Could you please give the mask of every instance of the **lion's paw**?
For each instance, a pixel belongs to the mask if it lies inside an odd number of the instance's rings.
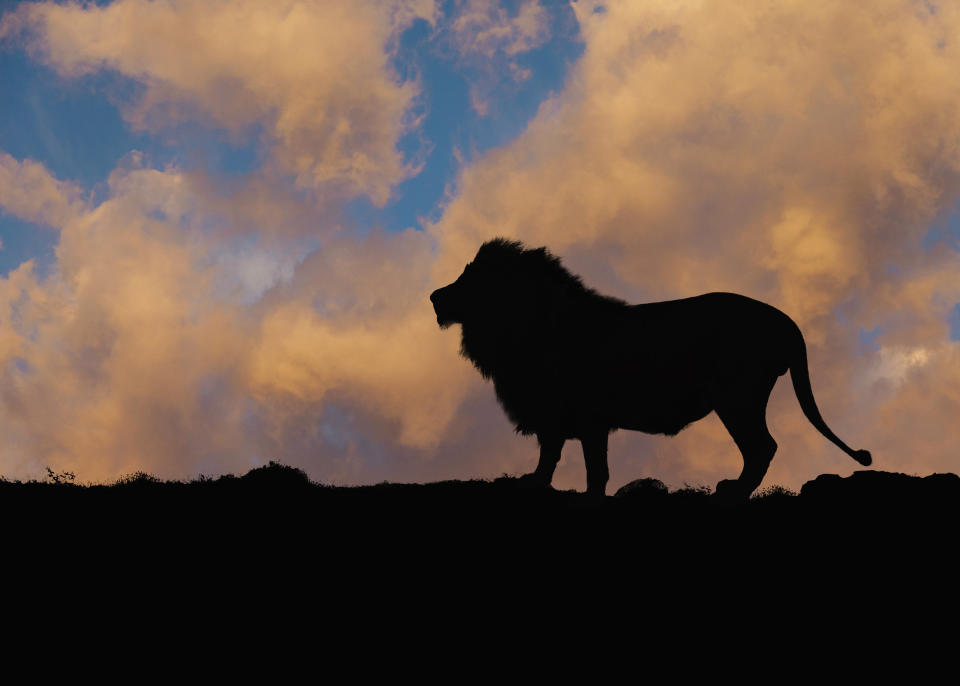
[[[517,479],[517,483],[525,488],[544,489],[550,488],[551,484],[551,479],[535,472],[531,472],[520,476]]]
[[[715,497],[726,502],[737,502],[749,499],[749,493],[745,491],[743,486],[738,480],[728,479],[719,481],[715,490]]]

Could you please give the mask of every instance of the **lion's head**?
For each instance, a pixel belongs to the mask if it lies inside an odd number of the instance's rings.
[[[527,249],[519,242],[498,238],[484,243],[456,281],[433,292],[430,297],[440,326],[445,328],[457,323],[462,325],[461,353],[473,362],[485,377],[495,377],[513,373],[513,365],[535,366],[546,348],[554,343],[557,324],[572,300],[593,294],[545,248]]]
[[[430,297],[440,326],[446,328],[453,324],[521,324],[514,318],[536,316],[547,304],[563,294],[586,291],[579,279],[564,268],[558,259],[549,253],[546,248],[526,249],[521,242],[498,238],[484,243],[456,281],[433,292]]]

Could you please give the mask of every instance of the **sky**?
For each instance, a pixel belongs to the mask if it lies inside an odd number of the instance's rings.
[[[455,278],[485,240],[500,235],[548,247],[593,288],[637,303],[731,290],[771,303],[797,320],[807,340],[814,393],[826,421],[847,444],[873,452],[875,468],[917,474],[958,470],[960,382],[960,6],[952,2],[877,0],[869,3],[783,2],[468,0],[116,0],[104,3],[0,1],[0,475],[25,479],[67,469],[84,481],[106,481],[140,470],[168,479],[242,472],[273,460],[301,467],[315,480],[337,484],[481,478],[528,472],[536,465],[536,441],[513,433],[489,385],[459,354],[459,331],[438,329],[427,295]],[[714,414],[674,437],[619,431],[610,440],[611,491],[635,478],[656,477],[675,487],[737,476],[740,454]],[[797,487],[822,472],[849,474],[858,466],[808,424],[785,377],[773,389],[767,422],[780,447],[764,483]],[[580,447],[568,442],[553,485],[584,488]]]

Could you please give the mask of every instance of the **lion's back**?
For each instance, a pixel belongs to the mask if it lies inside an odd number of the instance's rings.
[[[778,374],[784,373],[791,354],[791,345],[798,327],[785,313],[766,303],[735,293],[715,292],[677,300],[637,305],[630,308],[632,320],[628,326],[629,333],[625,338],[631,339],[650,356],[653,365],[662,367],[664,372],[676,372],[677,367],[689,368],[692,372],[704,374],[719,367],[746,372],[755,367],[778,368]]]

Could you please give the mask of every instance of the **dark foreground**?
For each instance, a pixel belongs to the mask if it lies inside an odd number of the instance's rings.
[[[747,502],[732,504],[718,499],[705,487],[669,491],[656,479],[638,480],[601,499],[578,492],[534,489],[521,479],[505,477],[492,481],[453,481],[424,484],[389,484],[355,487],[332,487],[311,482],[302,471],[273,463],[240,477],[230,476],[186,482],[163,482],[141,473],[109,485],[77,485],[60,474],[40,483],[0,480],[0,505],[8,539],[42,537],[52,541],[128,546],[151,545],[173,547],[225,545],[242,540],[247,547],[295,541],[299,547],[335,552],[349,548],[368,552],[401,546],[436,558],[453,551],[484,549],[491,557],[508,550],[521,556],[532,552],[605,550],[605,555],[636,556],[658,550],[681,554],[687,549],[767,552],[788,546],[797,552],[878,544],[900,548],[940,536],[955,537],[960,514],[960,477],[952,473],[921,477],[866,469],[850,476],[822,475],[806,483],[798,494],[776,487],[761,490]]]
[[[529,621],[542,626],[584,615],[592,622],[678,623],[706,619],[716,632],[728,619],[805,616],[840,632],[848,621],[868,622],[866,617],[935,612],[955,593],[960,512],[960,477],[950,473],[919,477],[868,470],[843,478],[825,474],[807,483],[798,495],[773,488],[742,504],[723,503],[704,488],[669,492],[656,480],[637,481],[613,495],[596,499],[581,493],[531,489],[518,479],[341,488],[311,483],[300,470],[273,464],[244,474],[177,484],[139,475],[111,485],[0,481],[3,567],[8,588],[32,600],[41,596],[69,613],[81,601],[93,612],[104,601],[129,608],[141,623],[160,615],[173,622],[184,612],[202,623],[219,606],[220,618],[257,611],[318,626],[338,622],[363,636],[390,615],[390,638],[408,633],[407,622],[426,613],[463,625],[480,616],[520,635]],[[554,630],[578,633],[587,625],[577,627],[558,624]]]

